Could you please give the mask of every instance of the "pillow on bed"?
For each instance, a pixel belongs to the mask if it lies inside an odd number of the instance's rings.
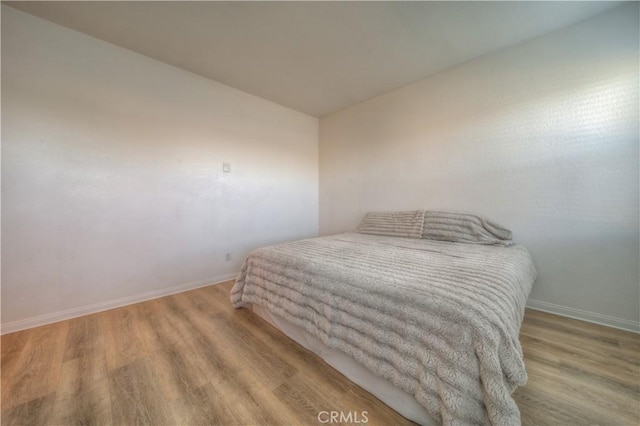
[[[367,213],[357,229],[356,232],[367,234],[414,238],[422,238],[422,234],[424,221],[424,210],[417,210],[413,211],[381,212],[371,212]]]
[[[513,244],[511,240],[512,235],[511,231],[501,226],[476,215],[456,213],[426,211],[424,215],[424,222],[422,238],[426,239],[477,244],[496,245],[503,245],[507,246]]]

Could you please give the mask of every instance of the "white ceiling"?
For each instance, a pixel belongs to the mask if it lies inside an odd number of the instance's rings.
[[[64,2],[2,2],[11,6],[51,21],[314,116],[323,116],[382,93],[395,89],[479,56],[541,35],[595,15],[620,4],[616,2],[402,2]]]

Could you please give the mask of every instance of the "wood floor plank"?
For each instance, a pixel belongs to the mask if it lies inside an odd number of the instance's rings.
[[[561,350],[555,349],[553,345],[546,342],[542,342],[527,336],[521,336],[521,340],[526,347],[525,360],[536,360],[556,367],[568,377],[577,376],[589,377],[594,382],[598,383],[598,386],[602,386],[604,390],[610,389],[617,393],[621,393],[634,397],[640,392],[640,384],[638,381],[638,374],[634,372],[617,368],[609,363],[604,363],[601,361],[595,361],[575,355],[575,352],[570,350]]]
[[[102,329],[103,325],[100,315],[95,314],[77,318],[77,320],[69,323],[69,329],[65,346],[65,352],[63,361],[67,361],[73,359],[85,356],[90,356],[96,351],[104,350],[104,334]]]
[[[318,411],[339,411],[360,415],[366,410],[369,425],[406,425],[413,424],[331,368],[320,358],[297,344],[247,309],[234,309],[229,302],[229,291],[233,283],[228,282],[67,321],[2,336],[2,425],[131,424],[212,424],[235,425],[258,424],[287,425],[318,424]],[[525,425],[640,425],[640,335],[527,309],[521,332],[521,341],[530,382],[513,393]]]
[[[527,385],[516,390],[514,397],[521,410],[523,424],[540,424],[540,417],[550,424],[590,424],[617,425],[640,424],[640,372],[638,368],[640,353],[629,350],[640,336],[636,334],[527,309],[520,337],[529,378]]]
[[[206,373],[206,367],[199,361],[201,357],[196,353],[185,332],[180,327],[180,319],[175,318],[169,313],[163,314],[167,309],[161,298],[137,305],[139,316],[138,332],[148,351],[153,371],[165,398],[170,401],[192,394],[194,398],[198,397],[196,390],[207,384],[209,379]],[[186,317],[181,320],[186,322]]]
[[[627,331],[587,322],[571,318],[563,317],[561,321],[558,321],[558,316],[550,313],[527,309],[527,324],[536,323],[543,324],[548,330],[557,330],[575,335],[581,335],[591,340],[595,341],[608,342],[618,347],[632,349],[636,354],[640,349],[640,334],[636,333],[631,333]]]
[[[104,312],[100,316],[103,322],[105,344],[106,348],[106,356],[109,370],[112,370],[131,363],[145,357],[146,353],[144,344],[140,337],[137,327],[139,323],[136,310],[135,308],[128,306],[121,308],[115,309]]]
[[[20,354],[30,339],[30,335],[38,331],[36,329],[30,329],[15,333],[8,334],[2,337],[0,364],[2,368],[3,381],[4,383],[4,375],[7,375],[16,371],[14,364],[18,362],[20,357]]]
[[[0,423],[4,426],[22,426],[26,425],[35,426],[47,425],[52,424],[51,421],[53,406],[55,399],[55,393],[50,394],[35,398],[11,408],[6,408],[3,406],[1,419]]]
[[[325,411],[347,411],[347,407],[345,407],[340,399],[336,399],[317,391],[317,388],[308,383],[295,379],[282,384],[274,390],[275,395],[288,406],[290,410],[294,410],[302,415],[303,424],[312,424],[318,421],[317,417],[320,412]]]
[[[68,330],[68,322],[61,322],[33,329],[27,336],[23,348],[16,354],[17,358],[10,368],[2,366],[2,410],[9,409],[15,406],[23,404],[44,396],[55,393],[58,385],[59,376],[65,349],[66,338]]]
[[[603,336],[599,334],[592,339],[587,336],[573,333],[574,328],[569,328],[563,329],[555,324],[552,328],[549,324],[532,319],[522,325],[521,335],[525,336],[532,335],[539,339],[554,345],[559,348],[576,351],[582,357],[595,360],[609,359],[614,358],[616,361],[615,366],[618,368],[626,368],[629,372],[638,367],[639,362],[637,357],[638,351],[621,345],[611,337]]]
[[[190,322],[195,328],[194,330],[199,337],[198,342],[200,346],[199,351],[207,354],[206,358],[215,365],[215,370],[223,374],[223,381],[227,387],[234,389],[241,396],[238,400],[248,407],[261,408],[252,414],[259,416],[254,420],[259,424],[288,424],[296,418],[286,411],[272,409],[279,404],[276,398],[268,392],[274,384],[269,381],[274,378],[271,373],[257,367],[254,363],[260,357],[256,357],[256,353],[262,351],[253,349],[249,352],[235,349],[238,349],[229,342],[237,338],[224,329],[216,328],[212,322],[215,316],[215,311],[205,309],[205,314],[196,314],[196,309],[190,310]],[[280,378],[279,383],[287,379]]]
[[[519,388],[514,394],[514,398],[521,412],[521,421],[523,426],[529,425],[552,426],[585,425],[592,425],[589,418],[586,417],[583,412],[573,405],[549,398],[549,394],[546,390],[529,385],[525,388]]]
[[[171,408],[174,414],[177,424],[188,425],[242,425],[251,424],[256,420],[245,410],[244,410],[238,400],[231,400],[235,395],[230,395],[225,391],[225,387],[222,383],[218,382],[217,390],[213,384],[209,383],[182,397],[176,400],[171,403]]]
[[[596,383],[591,382],[591,378],[579,375],[563,374],[560,369],[529,358],[528,363],[536,371],[536,375],[531,379],[524,389],[528,390],[535,389],[549,392],[551,389],[554,395],[553,399],[555,404],[563,404],[565,411],[572,411],[566,408],[571,407],[583,417],[595,423],[605,424],[610,423],[623,424],[631,422],[638,414],[633,412],[634,400],[630,398],[625,398],[613,392],[604,393]]]
[[[244,354],[243,360],[256,374],[260,375],[261,382],[273,389],[297,374],[297,369],[281,356],[274,351],[268,346],[262,346],[260,351],[255,351],[258,341],[254,335],[237,326],[224,315],[215,315],[211,317],[212,324],[236,350]]]
[[[168,425],[175,424],[175,419],[163,399],[149,363],[148,359],[139,359],[109,372],[109,381],[111,400],[112,423],[127,425]]]
[[[63,363],[60,382],[56,394],[55,402],[50,424],[61,425],[104,425],[113,423],[111,410],[112,404],[104,352],[87,356],[77,357]]]

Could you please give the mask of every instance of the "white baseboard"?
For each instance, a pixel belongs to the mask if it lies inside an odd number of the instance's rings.
[[[529,299],[527,303],[527,307],[535,310],[547,312],[563,316],[585,321],[611,327],[633,332],[640,333],[640,322],[610,316],[583,310],[568,307],[538,300]]]
[[[0,334],[5,334],[74,318],[124,306],[174,294],[210,285],[219,284],[234,279],[238,273],[232,273],[203,280],[196,281],[175,286],[151,291],[140,294],[124,297],[108,301],[70,309],[58,312],[37,316],[0,325]]]
[[[125,297],[113,300],[71,309],[16,321],[0,325],[0,334],[5,334],[74,318],[149,300],[198,288],[222,283],[235,278],[238,273],[232,273],[204,280],[200,280],[171,287]],[[633,332],[640,333],[640,322],[605,315],[537,300],[529,299],[527,303],[527,308],[546,312]]]

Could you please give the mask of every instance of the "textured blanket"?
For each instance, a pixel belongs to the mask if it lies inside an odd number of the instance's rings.
[[[231,302],[236,308],[251,303],[261,305],[322,340],[327,346],[345,352],[378,376],[388,380],[414,397],[435,418],[448,425],[477,424],[520,425],[519,410],[511,395],[516,387],[525,383],[527,379],[518,337],[526,300],[536,276],[536,270],[528,251],[521,246],[502,247],[347,233],[275,245],[255,250],[246,259],[231,294]]]

